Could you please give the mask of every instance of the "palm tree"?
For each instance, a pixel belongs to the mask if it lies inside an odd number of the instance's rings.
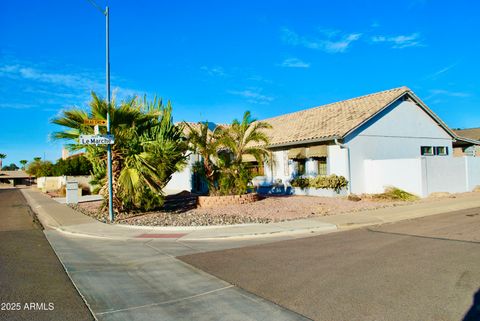
[[[157,206],[162,202],[161,193],[163,188],[170,179],[173,173],[182,167],[185,161],[186,144],[182,128],[174,125],[171,114],[172,110],[170,103],[164,106],[161,100],[155,99],[149,103],[146,99],[140,100],[135,97],[120,103],[118,107],[113,99],[110,108],[111,132],[115,138],[115,143],[111,146],[112,156],[113,205],[116,212],[122,212],[137,208],[146,209]],[[80,134],[93,134],[93,127],[84,125],[84,120],[89,118],[100,119],[106,119],[107,111],[107,103],[93,92],[89,111],[74,108],[63,111],[63,115],[52,120],[53,123],[68,128],[63,131],[53,133],[53,139],[67,139],[75,142],[67,146],[72,150],[85,149],[87,158],[92,162],[95,181],[101,185],[100,193],[107,199],[106,160],[106,150],[105,146],[83,145],[77,143]],[[103,126],[99,132],[105,134],[107,129]]]
[[[216,127],[212,132],[209,128],[209,123],[206,121],[204,122],[193,125],[186,123],[185,124],[188,129],[188,140],[192,151],[201,156],[202,160],[204,174],[208,183],[209,191],[213,192],[215,188],[216,175],[217,171],[214,159],[217,155],[218,141],[219,136],[215,134],[218,132],[219,127]]]
[[[246,111],[241,122],[235,118],[231,125],[221,131],[220,135],[221,137],[220,144],[229,149],[229,150],[233,155],[232,163],[242,164],[243,156],[246,155],[252,155],[260,164],[269,153],[265,146],[268,145],[269,139],[264,129],[272,128],[270,124],[262,121],[258,121],[252,117],[250,111]]]
[[[250,112],[246,110],[241,122],[235,118],[231,125],[225,128],[221,128],[219,135],[219,144],[228,150],[230,153],[220,158],[219,164],[221,168],[220,190],[224,194],[241,194],[247,192],[247,186],[251,178],[251,174],[248,170],[243,162],[244,155],[252,155],[261,164],[270,152],[266,148],[269,142],[268,136],[265,131],[272,126],[266,122],[258,121],[252,117]]]
[[[28,160],[20,160],[20,164],[22,165],[22,170],[25,170],[25,167],[28,162]]]
[[[35,162],[37,162],[41,161],[41,157],[35,157],[33,158]]]
[[[0,170],[2,170],[3,166],[3,158],[4,160],[7,156],[6,154],[0,153]]]

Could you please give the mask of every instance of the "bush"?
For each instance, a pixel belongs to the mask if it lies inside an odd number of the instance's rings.
[[[301,177],[297,177],[290,182],[291,186],[296,187],[300,187],[298,188],[304,189],[308,187],[310,187],[310,179],[308,178]]]
[[[82,155],[75,155],[63,160],[64,159],[59,159],[56,164],[54,164],[52,171],[54,176],[60,176],[69,175],[73,176],[80,175],[90,175],[92,169],[92,165],[86,157]]]
[[[395,187],[387,187],[384,193],[378,194],[373,194],[372,197],[377,199],[388,200],[393,200],[410,201],[414,201],[419,199],[419,197],[415,195]]]
[[[350,201],[357,202],[362,200],[363,199],[359,196],[355,194],[351,194],[347,196],[347,199]]]
[[[308,178],[300,177],[296,178],[291,181],[291,185],[294,187],[298,187],[303,189],[309,187],[313,188],[326,189],[332,189],[337,192],[344,188],[348,186],[348,181],[342,176],[338,176],[333,174],[328,176],[317,176],[313,178]]]
[[[251,174],[246,167],[242,165],[225,168],[220,171],[220,176],[218,180],[218,190],[214,191],[212,195],[218,194],[219,195],[239,195],[246,194],[249,187],[249,183],[252,179]]]

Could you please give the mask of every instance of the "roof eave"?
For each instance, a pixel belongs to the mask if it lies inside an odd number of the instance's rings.
[[[335,136],[330,136],[326,137],[309,139],[297,141],[288,142],[276,144],[270,144],[265,147],[267,148],[271,148],[290,147],[300,145],[304,145],[308,144],[319,143],[323,142],[332,141],[336,139],[341,139],[341,137],[337,135]]]
[[[466,142],[472,144],[476,145],[480,145],[480,141],[478,140],[471,139],[459,136],[457,136],[454,138],[458,141]]]

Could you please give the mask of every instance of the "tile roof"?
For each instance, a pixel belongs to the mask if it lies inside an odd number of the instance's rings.
[[[407,92],[412,92],[406,86],[392,89],[359,97],[329,104],[271,118],[262,120],[271,124],[272,128],[265,131],[270,138],[270,146],[298,143],[332,138],[341,138],[354,129],[366,121]]]
[[[475,140],[480,141],[480,127],[478,128],[471,128],[467,129],[453,130],[455,133],[456,134],[461,137]]]
[[[25,171],[21,170],[17,170],[15,171],[0,171],[0,178],[8,179],[15,178],[28,178],[32,176],[28,174]]]

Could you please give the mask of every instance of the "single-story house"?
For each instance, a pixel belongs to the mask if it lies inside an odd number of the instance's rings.
[[[460,136],[451,129],[407,87],[401,87],[262,120],[271,124],[272,128],[266,131],[271,141],[267,147],[271,152],[272,158],[263,164],[257,164],[254,159],[245,158],[262,174],[261,184],[268,185],[277,182],[287,185],[296,176],[338,175],[343,176],[349,181],[347,192],[356,194],[381,192],[388,186],[398,187],[423,197],[435,192],[463,192],[472,190],[475,186],[480,185],[480,157],[461,155],[454,157],[454,146],[480,146],[480,141]],[[167,187],[173,189],[194,191],[192,181],[192,169],[189,167],[181,173],[176,173]],[[198,157],[192,154],[191,159],[192,164]]]
[[[31,185],[34,180],[31,176],[24,171],[22,170],[16,170],[14,171],[0,171],[0,183],[9,184],[12,186],[23,185]]]
[[[470,128],[468,129],[459,129],[453,130],[458,137],[456,141],[455,141],[453,145],[454,151],[454,156],[475,156],[480,157],[480,146],[476,142],[480,141],[480,128]]]

